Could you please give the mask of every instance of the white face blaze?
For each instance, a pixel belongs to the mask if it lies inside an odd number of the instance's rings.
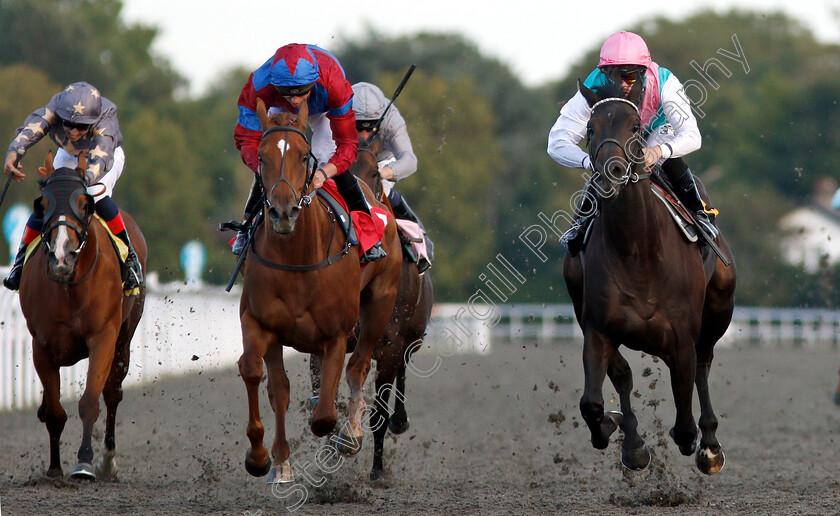
[[[281,156],[284,156],[286,151],[290,148],[289,144],[287,143],[285,139],[281,139],[277,142],[277,146],[281,153]]]
[[[69,233],[67,227],[64,225],[60,225],[57,229],[58,233],[56,238],[55,247],[55,255],[58,263],[64,263],[66,256],[66,247],[69,240]],[[66,216],[63,215],[59,217],[59,221],[66,221]]]

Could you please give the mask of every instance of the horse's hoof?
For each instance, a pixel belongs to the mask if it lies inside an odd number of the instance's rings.
[[[614,427],[610,434],[623,422],[623,414],[618,411],[609,411],[604,414],[605,418],[611,420],[614,425]]]
[[[383,469],[376,469],[376,468],[371,471],[370,476],[370,480],[372,481],[376,481],[380,480],[385,479],[386,475]]]
[[[248,473],[253,476],[258,477],[264,476],[268,473],[271,468],[271,462],[270,457],[263,466],[257,466],[251,461],[249,456],[246,455],[245,463],[245,468]]]
[[[335,446],[336,450],[345,455],[355,455],[361,450],[362,444],[362,439],[353,437],[346,434],[341,430],[335,442]]]
[[[698,443],[695,435],[695,439],[689,443],[685,444],[681,444],[677,441],[675,427],[672,427],[669,432],[669,434],[673,441],[677,444],[681,454],[685,456],[689,456],[693,454],[697,449]]]
[[[840,405],[840,392],[836,391],[835,391],[833,395],[833,401],[835,405]]]
[[[725,456],[723,450],[721,450],[716,454],[712,452],[709,448],[702,448],[698,447],[697,452],[695,457],[695,461],[699,471],[707,475],[712,475],[721,471],[725,464]]]
[[[407,417],[403,420],[398,421],[392,416],[389,420],[388,426],[391,433],[397,435],[401,434],[407,431],[410,425],[409,420]]]
[[[267,481],[268,484],[282,484],[294,482],[294,476],[293,471],[288,460],[279,465],[271,468]]]
[[[317,396],[312,396],[309,401],[310,410],[313,410],[319,399],[319,396],[315,395]]]
[[[79,480],[83,480],[96,481],[96,473],[94,467],[89,463],[78,463],[71,473],[70,478]]]
[[[313,419],[311,423],[310,428],[313,434],[318,437],[323,437],[329,434],[335,427],[337,422],[337,418],[331,417],[319,420]]]
[[[115,456],[115,450],[106,450],[96,465],[96,476],[98,480],[109,481],[115,479],[117,472],[117,466],[114,458]]]
[[[51,468],[47,470],[46,475],[48,478],[53,479],[61,479],[63,476],[63,470],[59,467],[57,468]]]
[[[627,469],[633,471],[639,471],[645,469],[649,464],[651,460],[651,456],[649,451],[646,446],[643,445],[642,447],[631,450],[622,450],[621,463]]]

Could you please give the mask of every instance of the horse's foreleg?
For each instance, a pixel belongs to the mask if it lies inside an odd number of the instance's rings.
[[[310,399],[310,409],[313,409],[319,398],[321,387],[321,357],[312,353],[309,360],[310,370],[310,378],[312,390],[312,395]]]
[[[387,353],[378,360],[375,384],[376,391],[374,404],[370,418],[370,424],[374,439],[373,465],[370,475],[371,480],[377,480],[385,477],[383,462],[384,446],[384,439],[389,427],[389,400],[392,392],[397,390],[394,383],[402,360],[402,355],[397,352],[396,356]],[[394,392],[398,403],[403,395],[398,392]]]
[[[675,354],[665,359],[670,371],[672,390],[676,407],[676,414],[675,423],[670,432],[671,437],[678,446],[680,451],[684,455],[692,455],[695,451],[698,431],[694,419],[692,411],[692,401],[696,369],[696,353],[693,345],[677,345],[677,350]],[[682,343],[691,338],[682,337]]]
[[[275,414],[275,437],[271,452],[271,456],[275,465],[269,473],[268,483],[284,483],[293,482],[294,478],[289,459],[290,449],[286,436],[285,421],[290,399],[290,383],[286,373],[283,358],[283,347],[278,345],[269,348],[264,358],[268,372],[268,387],[273,409]]]
[[[617,349],[612,362],[608,368],[607,373],[619,396],[622,415],[620,427],[624,434],[622,450],[622,465],[631,470],[642,470],[649,464],[651,458],[644,441],[638,433],[637,426],[638,422],[631,406],[631,395],[633,388],[632,372],[626,360]]]
[[[612,343],[593,331],[589,331],[585,334],[583,355],[585,382],[584,392],[580,401],[580,408],[582,416],[590,429],[592,446],[598,449],[605,449],[609,443],[609,437],[618,427],[619,418],[604,414],[604,407],[602,389],[608,366],[613,361],[613,357],[616,350]]]
[[[96,467],[96,479],[107,480],[113,479],[116,475],[117,469],[115,458],[115,425],[117,408],[123,398],[122,383],[128,372],[130,355],[129,342],[121,335],[111,367],[111,371],[103,391],[103,396],[106,407],[105,434],[104,443],[105,449],[101,458]]]
[[[83,427],[82,441],[77,455],[78,463],[70,476],[85,479],[96,479],[93,464],[92,434],[94,425],[100,413],[100,397],[110,374],[115,352],[114,348],[117,336],[116,332],[105,331],[88,340],[89,360],[85,389],[78,403],[79,414]]]
[[[44,389],[42,403],[37,412],[39,420],[45,423],[50,437],[50,463],[47,472],[47,476],[53,478],[59,478],[63,476],[60,457],[60,438],[67,420],[67,415],[60,402],[60,378],[59,369],[53,365],[50,357],[46,356],[41,345],[33,341],[33,355],[35,368]]]
[[[364,384],[370,371],[373,352],[382,335],[393,310],[393,297],[391,297],[391,304],[372,302],[363,303],[360,313],[361,326],[358,345],[349,359],[346,370],[346,377],[350,392],[350,396],[348,404],[348,422],[342,426],[337,447],[343,454],[357,454],[361,449],[363,437],[363,428],[365,424],[366,405],[363,395]],[[390,311],[386,308],[391,305]]]
[[[389,430],[394,434],[403,434],[409,427],[409,420],[405,406],[405,398],[406,362],[407,358],[402,358],[397,374],[394,393],[395,393],[394,409],[389,420]]]
[[[261,382],[263,373],[263,358],[271,340],[271,335],[264,331],[249,313],[245,312],[241,316],[244,350],[238,362],[239,371],[246,387],[249,415],[247,429],[247,434],[251,446],[246,454],[245,467],[249,474],[256,476],[262,476],[269,472],[271,463],[268,451],[263,444],[264,428],[261,421],[259,405],[259,386]]]
[[[333,430],[337,422],[338,417],[335,405],[335,401],[342,370],[346,348],[346,338],[342,336],[326,343],[321,362],[321,389],[319,397],[312,414],[311,430],[317,437],[323,437]]]

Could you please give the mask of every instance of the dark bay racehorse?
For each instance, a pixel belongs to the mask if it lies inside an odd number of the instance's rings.
[[[263,212],[266,221],[258,228],[243,271],[243,289],[240,307],[244,351],[239,361],[239,369],[247,389],[249,408],[248,436],[251,444],[245,460],[246,470],[256,477],[270,472],[269,483],[293,482],[294,477],[289,460],[290,451],[285,432],[285,417],[290,397],[290,385],[283,362],[284,345],[310,355],[322,363],[321,378],[322,394],[312,412],[311,430],[317,437],[326,435],[337,425],[335,398],[347,349],[347,339],[358,322],[360,326],[359,343],[347,366],[347,376],[351,397],[348,407],[348,423],[339,442],[361,441],[363,416],[365,408],[362,391],[374,349],[392,312],[399,279],[399,243],[394,222],[389,221],[382,243],[389,257],[367,265],[360,273],[359,256],[350,247],[331,210],[309,190],[314,170],[309,166],[311,153],[305,134],[308,107],[304,102],[295,118],[285,113],[270,118],[263,102],[258,99],[257,112],[264,133],[260,146],[260,176],[266,196]],[[263,372],[263,361],[268,369],[267,393],[275,414],[276,434],[270,454],[263,444],[264,429],[260,419],[258,391]]]
[[[85,389],[78,406],[83,426],[82,442],[78,452],[78,462],[71,477],[108,480],[116,474],[115,451],[115,426],[116,410],[122,398],[122,382],[129,369],[130,343],[143,312],[146,286],[141,286],[139,295],[123,296],[121,265],[106,227],[94,219],[94,199],[85,192],[85,156],[80,154],[77,169],[63,168],[53,169],[51,152],[39,172],[43,176],[41,197],[36,201],[45,214],[40,247],[25,264],[20,287],[20,304],[32,337],[34,364],[44,389],[43,400],[37,412],[38,418],[46,424],[50,437],[50,462],[47,477],[62,477],[59,444],[67,416],[60,402],[60,367],[70,366],[85,358],[89,358]],[[103,457],[94,470],[91,438],[94,424],[100,412],[99,395],[104,397],[106,407],[105,450]],[[123,211],[123,219],[143,268],[146,264],[147,248],[142,233],[133,219]]]
[[[684,456],[696,452],[696,463],[702,473],[715,474],[724,466],[724,455],[715,434],[718,424],[709,398],[708,379],[715,344],[729,326],[734,308],[735,266],[726,267],[706,246],[701,251],[683,237],[663,205],[651,192],[649,179],[640,156],[643,145],[638,108],[612,91],[598,94],[580,84],[581,91],[592,109],[587,135],[599,198],[600,216],[593,222],[587,248],[575,258],[565,256],[564,275],[584,337],[585,388],[580,402],[581,412],[590,430],[593,447],[606,449],[610,436],[619,425],[624,434],[621,463],[633,470],[645,468],[651,457],[637,431],[637,420],[631,409],[632,373],[618,346],[622,345],[660,357],[669,367],[677,417],[670,434]],[[618,392],[622,413],[604,413],[602,385],[607,374]],[[700,402],[700,444],[696,443],[698,432],[692,412],[692,397],[695,384]],[[721,235],[716,242],[730,259],[730,249]]]
[[[433,286],[430,270],[420,275],[416,264],[403,252],[402,268],[394,310],[385,332],[376,347],[374,357],[377,363],[375,404],[370,419],[370,425],[373,430],[374,442],[374,460],[370,476],[373,481],[385,477],[382,460],[385,434],[390,429],[393,434],[401,434],[409,428],[409,422],[405,407],[405,390],[406,364],[413,352],[419,349],[431,316],[433,301]],[[382,184],[376,157],[381,147],[381,141],[377,137],[369,147],[361,137],[357,157],[349,171],[364,181],[380,201],[387,204],[387,198],[382,195]],[[395,398],[393,414],[389,415],[389,401],[392,390]]]

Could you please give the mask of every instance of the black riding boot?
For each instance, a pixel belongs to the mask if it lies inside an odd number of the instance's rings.
[[[128,235],[127,229],[115,235],[127,245],[128,253],[125,262],[128,273],[125,283],[125,289],[129,291],[139,287],[144,283],[144,278],[141,264]]]
[[[401,196],[401,202],[395,206],[392,206],[396,217],[402,219],[411,221],[417,224],[423,232],[428,256],[428,259],[424,258],[419,259],[417,263],[418,270],[421,274],[430,268],[431,264],[434,260],[434,245],[418,216],[416,215],[408,204],[404,197]]]
[[[257,204],[262,198],[262,185],[255,175],[252,183],[250,192],[244,208],[244,226],[246,227],[252,222],[250,219],[252,211],[256,208]],[[238,231],[234,242],[232,248],[233,253],[239,257],[247,244],[248,236],[248,229],[243,229]]]
[[[28,245],[22,243],[20,245],[11,269],[7,277],[3,281],[4,286],[10,290],[15,291],[19,290],[20,283],[22,275],[22,270],[25,256]]]
[[[338,189],[351,211],[361,211],[371,216],[372,215],[363,193],[355,176],[349,172],[345,172],[334,177],[335,182]],[[365,252],[360,260],[362,264],[382,259],[388,255],[381,246],[381,241],[379,241]]]
[[[582,247],[587,228],[593,219],[597,212],[597,206],[594,195],[591,191],[591,183],[587,182],[584,189],[583,194],[577,208],[574,222],[569,229],[560,237],[560,244],[568,255],[574,257],[579,253]]]
[[[687,208],[694,213],[698,226],[714,240],[719,235],[719,231],[712,223],[705,209],[693,175],[688,167],[681,158],[677,158],[664,161],[662,168],[675,188],[680,201],[684,203]]]

